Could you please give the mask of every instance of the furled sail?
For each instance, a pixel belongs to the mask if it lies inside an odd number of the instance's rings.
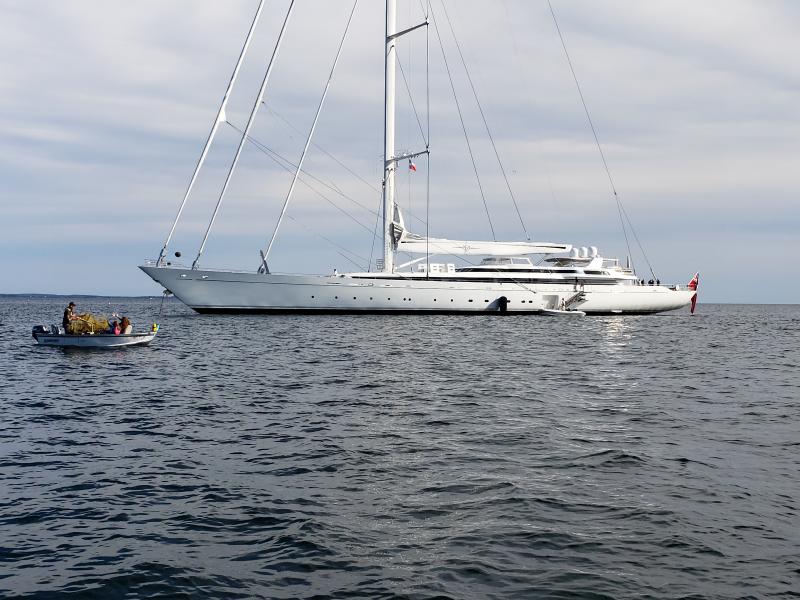
[[[409,232],[406,228],[400,207],[395,204],[391,232],[397,251],[418,254],[470,255],[499,256],[515,256],[533,254],[567,253],[571,251],[573,245],[567,244],[544,242],[510,242],[453,240],[438,238],[429,238]]]
[[[427,238],[405,231],[396,248],[400,252],[423,254],[472,255],[499,256],[512,256],[534,254],[566,253],[572,249],[572,245],[566,244],[543,242],[508,242],[451,240],[436,238]]]

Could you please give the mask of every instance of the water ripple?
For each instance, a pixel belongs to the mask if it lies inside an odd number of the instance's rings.
[[[147,348],[84,352],[35,347],[28,328],[59,316],[62,301],[0,299],[0,346],[4,360],[0,443],[0,596],[12,598],[521,598],[798,598],[800,535],[798,424],[800,413],[799,307],[704,306],[694,318],[681,313],[650,317],[598,317],[569,322],[523,317],[248,317],[195,315],[168,301],[159,338]],[[124,312],[141,325],[155,318],[160,300],[85,299],[83,309]]]

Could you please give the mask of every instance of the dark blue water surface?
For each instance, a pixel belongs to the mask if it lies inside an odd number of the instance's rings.
[[[12,598],[774,598],[800,597],[800,306],[701,305],[698,314],[567,319],[520,316],[199,316],[171,300],[158,318],[159,300],[80,299],[78,311],[127,313],[141,330],[157,319],[163,328],[151,346],[107,351],[79,351],[34,346],[31,325],[60,321],[66,299],[0,299],[0,408],[0,596]]]

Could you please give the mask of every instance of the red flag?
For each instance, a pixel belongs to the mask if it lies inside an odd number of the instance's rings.
[[[412,171],[416,172],[417,170],[416,164],[409,160],[409,170]]]
[[[695,273],[695,274],[690,281],[687,286],[689,290],[696,291],[698,287],[699,283],[699,273]],[[696,306],[697,298],[697,293],[694,293],[691,299],[691,304],[690,313],[694,314]]]

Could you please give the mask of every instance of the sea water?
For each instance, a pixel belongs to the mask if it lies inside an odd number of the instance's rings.
[[[0,299],[0,596],[11,598],[789,598],[800,594],[800,306],[700,305],[698,313],[558,319],[529,316],[198,316],[174,300],[146,299],[79,298],[77,311],[127,314],[138,331],[158,322],[162,328],[151,346],[103,351],[37,347],[29,334],[33,324],[59,322],[68,299]]]

